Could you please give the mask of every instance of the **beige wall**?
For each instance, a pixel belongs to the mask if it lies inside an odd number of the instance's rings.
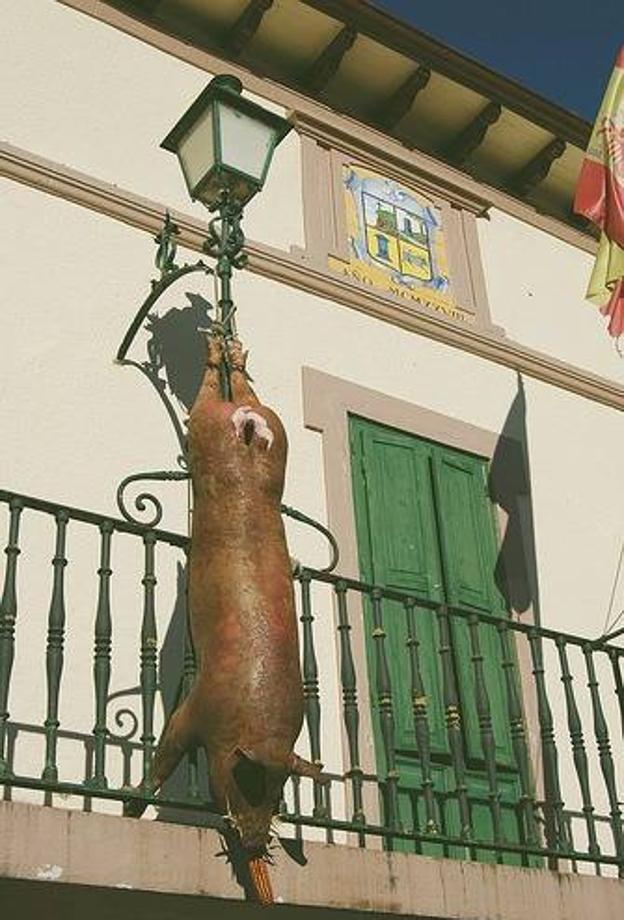
[[[606,323],[595,306],[586,301],[584,297],[593,262],[593,256],[571,245],[496,209],[491,209],[488,220],[478,220],[478,225],[486,282],[493,321],[502,325],[511,339],[621,383],[624,379],[624,364],[606,330]]]
[[[3,28],[0,37],[0,57],[3,71],[2,140],[167,204],[205,218],[203,206],[190,203],[175,156],[159,149],[160,142],[212,76],[93,19],[50,0],[23,0],[18,4],[0,0]],[[246,211],[246,230],[250,237],[284,249],[303,242],[298,138],[293,133],[280,147],[261,200],[252,203]],[[287,209],[282,207],[284,188],[289,189]]]

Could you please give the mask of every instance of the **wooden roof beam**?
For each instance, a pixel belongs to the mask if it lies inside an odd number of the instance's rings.
[[[228,33],[223,43],[225,49],[232,55],[240,55],[248,45],[259,28],[265,14],[273,4],[273,0],[250,0],[250,1]]]
[[[157,8],[161,2],[161,0],[135,0],[135,6],[139,7],[140,12],[145,13],[150,15],[155,13]]]
[[[561,138],[556,138],[551,141],[510,180],[509,184],[510,190],[523,197],[529,193],[541,182],[546,178],[554,161],[562,156],[566,149],[566,144]]]
[[[353,45],[357,37],[357,31],[352,25],[346,25],[333,39],[307,71],[303,81],[305,88],[314,95],[320,94],[325,88],[338,69],[345,55]]]
[[[301,0],[306,4],[337,20],[352,22],[360,33],[397,52],[430,67],[432,71],[471,89],[483,97],[500,99],[504,107],[513,111],[529,121],[542,127],[551,133],[585,150],[593,127],[587,121],[505,77],[423,33],[365,0]]]
[[[483,142],[490,127],[498,121],[502,112],[502,106],[498,103],[490,101],[475,117],[464,130],[460,132],[442,152],[443,156],[455,165],[462,165]]]
[[[431,73],[427,67],[421,64],[383,104],[378,110],[374,119],[376,123],[387,131],[391,131],[410,110],[416,97],[428,84]]]

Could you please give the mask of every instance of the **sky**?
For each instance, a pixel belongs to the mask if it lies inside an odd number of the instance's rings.
[[[435,38],[592,122],[596,115],[618,49],[624,42],[624,0],[469,0],[368,0],[373,4]]]

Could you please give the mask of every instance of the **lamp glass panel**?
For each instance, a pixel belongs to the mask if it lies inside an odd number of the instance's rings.
[[[192,126],[180,142],[178,149],[178,155],[191,195],[197,185],[214,163],[214,146],[212,109],[210,106]]]
[[[265,164],[270,156],[276,133],[272,127],[223,103],[219,107],[221,143],[221,159],[224,166],[233,168],[243,172],[260,182],[264,174]]]

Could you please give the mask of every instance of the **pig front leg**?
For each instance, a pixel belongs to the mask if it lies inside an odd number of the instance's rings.
[[[186,752],[197,743],[193,726],[193,718],[190,695],[172,714],[164,730],[155,752],[150,776],[148,781],[136,787],[136,791],[151,796],[158,790],[173,772]],[[123,816],[134,817],[141,817],[148,803],[138,797],[124,801]]]

